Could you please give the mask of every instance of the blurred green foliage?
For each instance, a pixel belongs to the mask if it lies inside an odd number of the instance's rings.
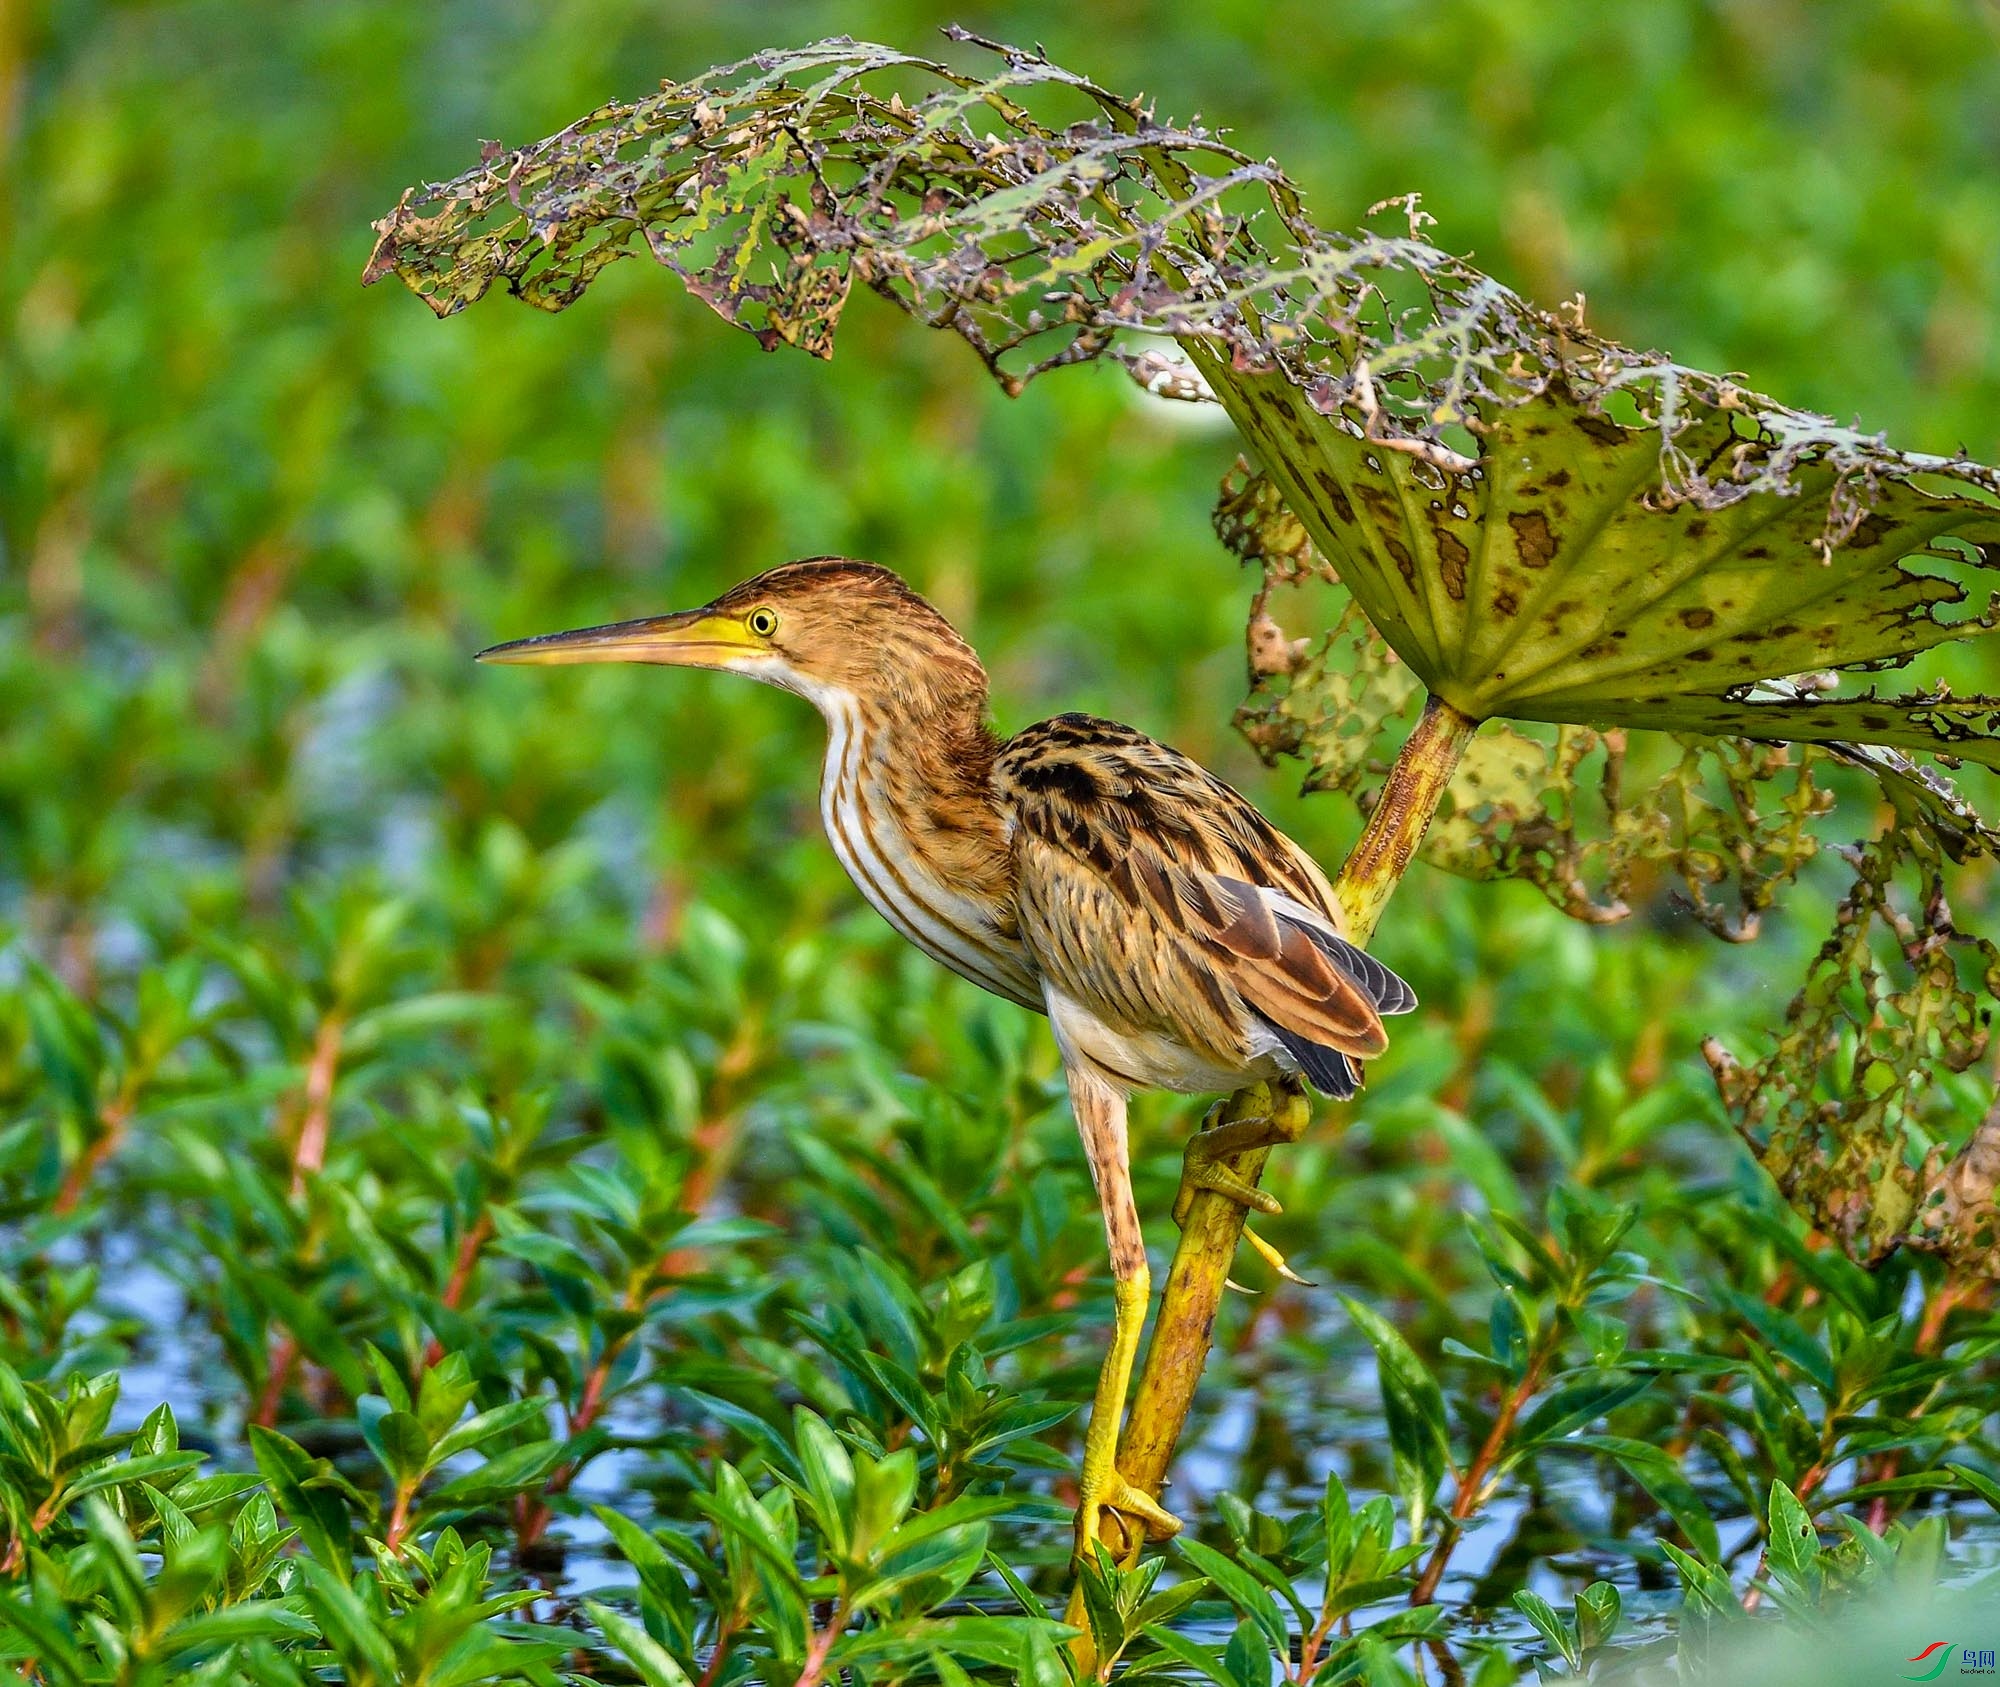
[[[1125,717],[1217,765],[1330,861],[1354,828],[1344,803],[1298,800],[1229,736],[1247,597],[1206,518],[1234,444],[1095,370],[1006,404],[950,344],[858,304],[833,367],[765,357],[635,263],[560,318],[497,308],[438,325],[414,300],[356,287],[374,217],[408,179],[457,170],[481,135],[523,141],[657,76],[837,30],[918,47],[948,14],[910,5],[100,5],[47,0],[0,11],[0,1539],[0,1658],[45,1680],[643,1681],[1068,1679],[1057,1625],[1075,1425],[1109,1317],[1101,1238],[1042,1028],[944,977],[858,907],[812,815],[819,724],[786,697],[686,676],[608,670],[528,685],[465,661],[491,639],[687,603],[786,555],[847,550],[903,568],[989,656],[1004,724],[1078,706]],[[1099,1650],[1135,1669],[1222,1681],[1405,1679],[1432,1633],[1487,1684],[1531,1651],[1552,1674],[1700,1659],[1747,1589],[1807,1628],[1850,1586],[1966,1573],[1990,1551],[1996,1322],[1981,1293],[1901,1255],[1871,1273],[1813,1246],[1730,1139],[1694,1049],[1703,1032],[1755,1047],[1820,930],[1809,895],[1754,952],[1721,951],[1663,898],[1620,933],[1577,931],[1529,891],[1430,878],[1392,908],[1378,945],[1425,999],[1359,1110],[1282,1161],[1277,1241],[1324,1290],[1258,1294],[1229,1324],[1174,1501],[1200,1525],[1166,1563],[1092,1586]],[[1545,301],[1585,290],[1595,323],[1928,448],[2000,456],[2000,17],[1985,3],[1361,4],[984,8],[962,16],[1277,153],[1336,227],[1382,195],[1419,188],[1453,244]],[[1141,1203],[1164,1216],[1189,1108],[1157,1100],[1141,1113]]]

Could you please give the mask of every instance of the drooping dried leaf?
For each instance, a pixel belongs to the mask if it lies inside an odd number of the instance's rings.
[[[1416,679],[1472,716],[1810,742],[1858,740],[2000,765],[1995,701],[1937,696],[1769,698],[1755,683],[1815,670],[1891,665],[1994,624],[1967,584],[2000,564],[2000,472],[1962,460],[1918,456],[1588,331],[1577,312],[1552,316],[1422,239],[1412,203],[1408,235],[1327,233],[1312,225],[1287,177],[1197,125],[1176,125],[1031,53],[948,32],[999,63],[990,77],[846,39],[758,55],[634,103],[606,106],[539,144],[496,154],[456,181],[408,195],[382,223],[368,279],[395,272],[444,315],[500,284],[545,309],[569,305],[608,263],[645,248],[722,316],[762,339],[826,355],[854,281],[966,339],[1011,392],[1045,369],[1109,354],[1127,359],[1155,390],[1200,390],[1139,347],[1171,335],[1261,454],[1285,500]]]
[[[1946,901],[1941,850],[1927,830],[1904,826],[1850,853],[1857,876],[1769,1055],[1744,1067],[1712,1039],[1703,1047],[1735,1126],[1784,1193],[1816,1226],[1865,1263],[1907,1244],[1940,1253],[1964,1273],[2000,1277],[2000,1230],[1992,1208],[2000,1164],[2000,1125],[1966,1116],[1944,1075],[1967,1072],[1989,1048],[1989,1002],[2000,989],[2000,949],[1955,927]]]

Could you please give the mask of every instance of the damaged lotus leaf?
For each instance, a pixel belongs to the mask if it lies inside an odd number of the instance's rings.
[[[1954,1082],[1986,1054],[1990,1033],[1987,1005],[2000,989],[2000,949],[1952,924],[1936,842],[1923,830],[1905,827],[1849,853],[1857,876],[1768,1057],[1745,1068],[1712,1039],[1703,1048],[1737,1129],[1789,1199],[1856,1258],[1872,1262],[1900,1245],[1936,1252],[1967,1276],[2000,1277],[2000,1230],[1993,1204],[2000,1181],[2000,1108],[1975,1099],[1976,1081]],[[1961,1150],[1947,1158],[1945,1138],[1956,1139],[1983,1110],[1985,1115]]]
[[[1946,782],[1892,748],[1838,742],[1813,747],[1675,734],[1643,737],[1635,755],[1624,733],[1571,725],[1522,729],[1493,721],[1468,743],[1420,850],[1427,862],[1466,877],[1526,879],[1569,916],[1597,924],[1625,919],[1663,871],[1677,878],[1683,905],[1710,930],[1731,942],[1752,939],[1773,899],[1820,847],[1811,822],[1832,809],[1836,791],[1823,782],[1836,766],[1853,766],[1875,779],[1898,811],[1930,830],[1953,860],[1994,851],[1998,838]],[[1246,627],[1252,693],[1236,714],[1238,727],[1267,763],[1288,755],[1307,762],[1306,790],[1340,790],[1371,811],[1412,721],[1421,687],[1349,596],[1321,640],[1289,638],[1272,610],[1275,596],[1313,581],[1338,588],[1341,581],[1270,481],[1240,461],[1223,483],[1213,519],[1223,545],[1263,575]],[[1761,688],[1777,702],[1813,695],[1806,687],[1783,683]]]
[[[1198,125],[1176,125],[1031,53],[948,32],[999,63],[989,77],[847,39],[757,56],[628,104],[609,105],[531,147],[498,149],[457,180],[409,194],[382,222],[366,278],[396,273],[443,315],[500,285],[544,309],[569,305],[611,261],[646,250],[721,315],[762,339],[827,355],[850,287],[859,280],[922,320],[962,335],[1011,392],[1045,369],[1113,354],[1158,389],[1187,397],[1206,383],[1260,454],[1274,483],[1373,624],[1421,684],[1468,716],[1801,742],[1862,741],[2000,765],[1999,702],[1941,694],[1772,697],[1756,684],[1809,671],[1886,667],[1994,624],[1978,584],[2000,561],[2000,472],[1957,458],[1922,457],[1589,332],[1576,312],[1552,316],[1420,237],[1413,204],[1408,235],[1328,233],[1311,224],[1289,179]],[[1193,371],[1159,356],[1161,336],[1177,341]]]
[[[1682,903],[1710,930],[1732,942],[1751,939],[1777,892],[1819,848],[1811,823],[1835,801],[1812,777],[1823,750],[1729,739],[1657,738],[1650,779],[1629,780],[1626,735],[1571,725],[1525,730],[1494,721],[1468,743],[1420,850],[1426,861],[1466,877],[1530,881],[1570,917],[1601,924],[1630,917],[1632,901],[1662,870],[1678,878]],[[1269,608],[1273,593],[1312,580],[1339,583],[1273,485],[1238,462],[1219,499],[1214,520],[1223,544],[1264,574],[1248,624],[1252,695],[1238,711],[1238,726],[1267,762],[1286,754],[1308,761],[1307,790],[1344,790],[1366,812],[1374,807],[1414,713],[1420,685],[1350,599],[1320,643],[1288,640]]]

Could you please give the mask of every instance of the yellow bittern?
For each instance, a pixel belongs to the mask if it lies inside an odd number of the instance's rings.
[[[1355,1093],[1361,1062],[1386,1048],[1382,1018],[1416,1005],[1407,984],[1343,937],[1331,889],[1319,866],[1236,792],[1186,757],[1124,725],[1080,714],[1059,715],[1000,741],[988,726],[988,679],[975,653],[940,614],[890,570],[862,561],[818,557],[777,567],[691,611],[509,642],[480,653],[482,662],[555,664],[620,661],[724,669],[797,693],[817,706],[830,728],[820,796],[823,823],[841,862],[867,900],[914,945],[987,990],[1050,1018],[1102,1210],[1115,1282],[1116,1330],[1097,1385],[1081,1475],[1076,1539],[1082,1552],[1110,1508],[1157,1537],[1176,1532],[1180,1522],[1118,1472],[1115,1450],[1151,1287],[1127,1160],[1127,1096],[1135,1089],[1230,1092],[1261,1079],[1309,1083],[1336,1098]],[[1276,1203],[1216,1163],[1223,1157],[1290,1137],[1304,1109],[1273,1108],[1274,1117],[1236,1120],[1193,1137],[1182,1190],[1211,1189],[1268,1212]]]

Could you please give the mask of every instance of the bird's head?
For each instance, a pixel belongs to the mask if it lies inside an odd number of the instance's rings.
[[[843,558],[814,558],[782,565],[744,582],[699,609],[534,637],[494,646],[477,655],[483,663],[530,664],[625,662],[723,669],[799,693],[827,711],[848,699],[907,709],[984,707],[987,680],[975,654],[938,611],[887,568]]]

